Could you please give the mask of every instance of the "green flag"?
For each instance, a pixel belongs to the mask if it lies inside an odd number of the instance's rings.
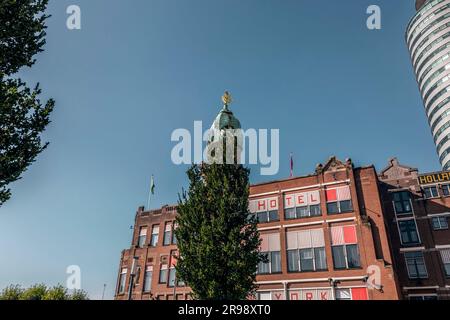
[[[152,174],[151,178],[150,187],[151,194],[154,194],[155,185],[154,181],[154,177]]]

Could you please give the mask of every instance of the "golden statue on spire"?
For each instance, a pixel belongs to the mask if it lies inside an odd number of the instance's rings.
[[[232,98],[229,92],[227,91],[226,90],[223,96],[222,95],[222,100],[224,104],[225,105],[227,106],[232,103]]]

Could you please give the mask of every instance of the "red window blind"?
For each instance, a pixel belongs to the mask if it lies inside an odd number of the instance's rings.
[[[353,225],[349,225],[351,226],[344,226],[332,227],[331,230],[332,245],[354,244],[357,243],[356,227]]]
[[[351,289],[352,295],[352,300],[368,300],[367,288],[353,288]]]
[[[175,267],[177,263],[177,254],[175,251],[173,254],[172,252],[170,266],[173,267]]]
[[[337,194],[336,189],[330,189],[326,190],[326,197],[328,202],[333,201],[337,201]]]
[[[344,240],[345,244],[352,244],[357,243],[356,229],[354,225],[352,226],[344,226],[343,228]]]

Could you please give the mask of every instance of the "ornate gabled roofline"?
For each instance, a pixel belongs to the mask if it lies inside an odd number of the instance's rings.
[[[380,171],[379,176],[383,176],[385,172],[395,166],[408,170],[410,172],[414,172],[414,171],[418,172],[418,169],[416,168],[400,164],[400,163],[396,157],[394,157],[389,159],[389,163],[385,168]]]
[[[352,168],[353,170],[353,166],[352,159],[348,158],[343,162],[333,155],[327,161],[324,165],[320,163],[316,166],[316,173],[321,173],[330,170],[330,168],[340,167],[345,168]]]

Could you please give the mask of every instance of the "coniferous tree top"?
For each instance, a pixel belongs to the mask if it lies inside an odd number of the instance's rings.
[[[190,183],[189,190],[182,194],[178,209],[176,234],[180,257],[177,264],[177,278],[181,279],[192,289],[194,298],[219,300],[244,299],[254,293],[257,263],[261,260],[259,249],[260,241],[257,226],[256,218],[248,212],[249,178],[249,170],[240,165],[204,164],[192,166],[187,172]]]

